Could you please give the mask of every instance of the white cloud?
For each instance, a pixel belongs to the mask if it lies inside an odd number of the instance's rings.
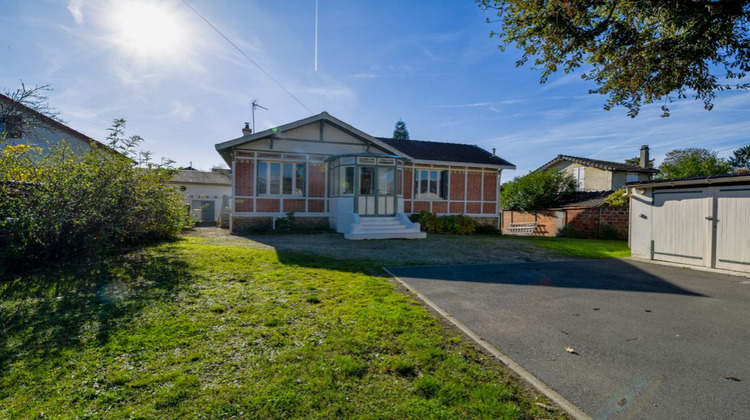
[[[350,77],[357,79],[368,79],[381,77],[377,74],[372,72],[360,72],[362,73],[358,73],[350,75]]]
[[[84,24],[84,18],[82,10],[83,0],[69,0],[67,7],[68,11],[70,12],[74,19],[77,24]]]

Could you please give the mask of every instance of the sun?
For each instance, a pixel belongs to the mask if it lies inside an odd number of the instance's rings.
[[[180,45],[185,41],[186,32],[177,15],[173,9],[163,3],[158,3],[151,1],[117,1],[112,17],[114,41],[129,53],[141,56],[153,56],[168,55],[180,49]]]

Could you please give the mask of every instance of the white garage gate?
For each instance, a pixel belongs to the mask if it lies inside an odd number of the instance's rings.
[[[630,243],[632,255],[657,260],[746,272],[750,272],[750,175],[735,175],[685,181],[656,181],[628,185],[631,196],[631,220]]]

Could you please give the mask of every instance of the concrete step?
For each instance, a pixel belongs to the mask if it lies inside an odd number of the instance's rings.
[[[382,233],[374,233],[376,232],[368,233],[356,233],[348,233],[344,235],[345,239],[354,240],[381,239],[422,239],[426,238],[426,232],[404,232]]]

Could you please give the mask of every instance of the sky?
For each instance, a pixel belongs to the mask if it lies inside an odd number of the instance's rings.
[[[733,150],[750,142],[750,91],[720,92],[712,111],[705,111],[701,102],[689,99],[670,104],[671,118],[660,118],[662,103],[644,107],[636,119],[629,118],[624,108],[602,110],[607,98],[587,93],[596,86],[574,74],[551,76],[546,84],[539,84],[540,72],[529,65],[515,67],[521,53],[511,48],[501,53],[489,32],[498,28],[486,20],[490,16],[470,0],[318,0],[317,57],[316,53],[315,0],[32,0],[26,1],[0,0],[0,86],[5,93],[19,88],[22,80],[27,86],[51,84],[53,91],[47,93],[49,103],[69,126],[102,142],[114,118],[127,119],[126,134],[144,137],[143,148],[152,152],[155,159],[170,158],[178,165],[207,170],[225,163],[215,150],[215,144],[240,137],[244,122],[252,122],[252,100],[268,109],[255,109],[256,132],[289,123],[324,111],[373,136],[390,137],[398,119],[405,121],[412,139],[475,144],[517,165],[517,171],[503,171],[502,182],[536,169],[561,154],[616,162],[639,155],[640,145],[649,145],[657,166],[670,150],[692,147],[708,148],[727,158]]]

